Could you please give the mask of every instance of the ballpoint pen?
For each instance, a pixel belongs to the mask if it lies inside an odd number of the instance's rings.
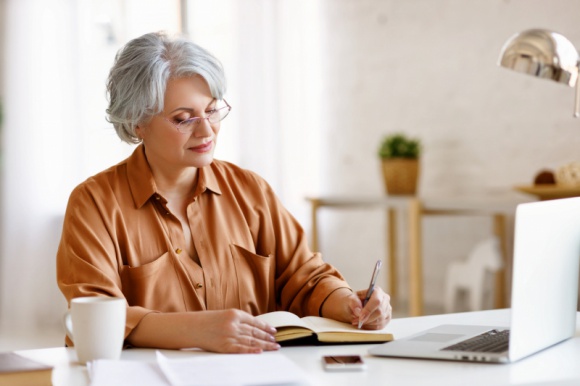
[[[382,265],[382,261],[378,260],[375,265],[371,279],[365,298],[363,302],[363,307],[365,306],[372,294],[374,290],[375,284],[378,277],[378,275]],[[362,320],[359,320],[358,327],[358,329],[360,329],[362,325]]]

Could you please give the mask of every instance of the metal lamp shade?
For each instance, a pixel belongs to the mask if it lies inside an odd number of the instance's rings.
[[[498,63],[499,65],[516,71],[566,84],[577,89],[576,95],[575,112],[577,118],[580,114],[580,89],[578,80],[580,59],[578,52],[572,43],[562,35],[551,31],[539,29],[531,29],[519,33],[511,37],[503,46]]]

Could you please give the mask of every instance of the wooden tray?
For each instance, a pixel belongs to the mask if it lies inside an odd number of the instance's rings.
[[[580,186],[576,187],[570,186],[559,186],[555,184],[551,185],[545,184],[547,185],[518,185],[513,188],[517,190],[529,194],[536,196],[541,200],[557,199],[562,198],[566,198],[580,196]]]

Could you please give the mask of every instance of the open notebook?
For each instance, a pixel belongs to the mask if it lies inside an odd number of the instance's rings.
[[[443,325],[411,336],[371,348],[369,353],[378,356],[420,358],[505,363],[513,362],[570,338],[575,332],[578,291],[578,276],[580,252],[580,198],[563,199],[520,204],[516,209],[510,326]]]
[[[358,343],[385,342],[393,339],[393,335],[383,330],[364,330],[358,329],[350,324],[341,322],[326,318],[314,316],[300,317],[292,313],[284,311],[276,311],[257,316],[257,318],[269,324],[277,329],[275,336],[277,342],[283,342],[310,337],[316,340],[320,343]]]

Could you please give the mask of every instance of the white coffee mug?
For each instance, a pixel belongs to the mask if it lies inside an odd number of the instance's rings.
[[[67,335],[73,342],[79,362],[84,364],[97,359],[119,359],[123,346],[126,316],[126,300],[123,298],[97,296],[93,297],[81,297],[72,299],[69,311],[64,315],[64,324]]]

